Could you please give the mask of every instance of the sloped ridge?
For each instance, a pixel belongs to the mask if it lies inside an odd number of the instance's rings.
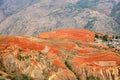
[[[36,80],[46,80],[44,79],[51,80],[101,80],[108,80],[106,79],[113,80],[119,80],[120,78],[120,57],[118,53],[113,51],[114,50],[109,48],[105,45],[101,44],[96,44],[94,41],[94,37],[95,33],[87,30],[81,29],[65,29],[63,30],[57,30],[49,32],[46,32],[39,34],[35,37],[30,37],[14,36],[16,37],[10,36],[0,36],[0,70],[3,71],[12,78],[14,77],[14,74],[21,74],[19,73],[25,74],[31,77]],[[5,77],[4,74],[1,76]],[[11,73],[13,74],[11,76],[10,72]]]

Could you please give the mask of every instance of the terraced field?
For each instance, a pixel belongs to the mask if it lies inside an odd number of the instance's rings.
[[[65,29],[63,30],[58,30],[49,32],[45,32],[37,35],[33,37],[27,36],[0,36],[0,76],[13,79],[14,80],[15,78],[22,79],[21,77],[16,75],[22,74],[26,75],[30,77],[34,80],[108,80],[119,80],[120,78],[120,58],[119,54],[112,49],[105,45],[101,41],[101,45],[94,42],[95,38],[95,33],[87,30],[81,29]]]

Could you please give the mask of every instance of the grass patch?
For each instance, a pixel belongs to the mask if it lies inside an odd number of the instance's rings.
[[[13,77],[11,80],[32,80],[34,79],[24,74],[18,74],[14,76]]]
[[[66,67],[71,71],[73,72],[76,77],[77,80],[80,80],[79,76],[73,71],[71,66],[69,64],[67,60],[65,62]]]

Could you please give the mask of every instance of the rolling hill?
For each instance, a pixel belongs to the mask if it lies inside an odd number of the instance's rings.
[[[114,48],[110,48],[104,43],[106,42],[102,42],[99,44],[94,42],[95,38],[95,33],[87,30],[81,29],[64,29],[60,30],[57,30],[49,32],[45,32],[37,35],[36,37],[24,36],[0,36],[0,76],[4,76],[2,77],[5,78],[13,80],[19,79],[24,80],[22,79],[31,80],[108,80],[106,79],[113,80],[119,80],[120,78],[120,56],[119,52],[116,52]]]

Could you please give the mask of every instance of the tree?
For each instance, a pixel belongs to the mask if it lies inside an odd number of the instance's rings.
[[[12,77],[14,78],[11,80],[34,80],[32,78],[24,74],[18,74]]]
[[[99,38],[99,35],[97,34],[95,34],[95,38]]]
[[[116,36],[115,39],[119,39],[119,36]]]
[[[103,41],[108,41],[108,35],[104,35],[102,38]]]

